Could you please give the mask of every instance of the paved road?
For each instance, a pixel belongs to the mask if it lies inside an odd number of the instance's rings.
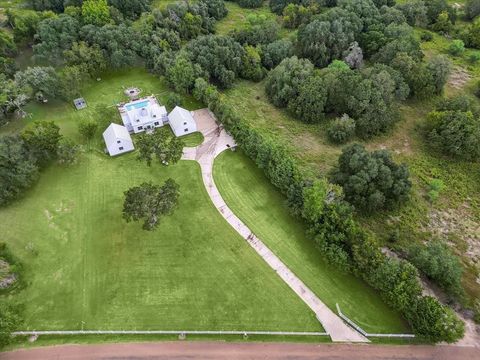
[[[0,360],[123,360],[248,360],[252,359],[279,360],[368,360],[410,360],[414,359],[425,360],[480,360],[480,348],[446,346],[385,346],[356,344],[358,345],[326,344],[319,345],[313,344],[257,343],[185,342],[162,342],[160,343],[134,343],[91,345],[67,345],[21,350],[0,354]]]
[[[342,319],[325,305],[276,255],[232,212],[222,197],[213,179],[213,166],[215,157],[235,144],[234,139],[223,129],[219,128],[214,119],[205,108],[194,113],[198,129],[204,136],[204,142],[195,148],[185,148],[183,159],[195,160],[201,165],[202,176],[205,187],[214,205],[225,219],[249,244],[279,276],[306,304],[313,312],[333,341],[344,342],[368,342],[368,339],[344,323]]]

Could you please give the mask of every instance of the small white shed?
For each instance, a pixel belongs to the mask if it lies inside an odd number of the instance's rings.
[[[125,126],[123,126],[113,123],[111,123],[103,133],[103,137],[106,145],[106,147],[110,156],[115,156],[126,152],[133,151],[134,147],[133,142],[129,133]]]
[[[191,112],[181,107],[177,106],[169,113],[168,117],[169,123],[172,130],[177,137],[189,134],[197,131],[197,127],[195,119],[193,117]]]

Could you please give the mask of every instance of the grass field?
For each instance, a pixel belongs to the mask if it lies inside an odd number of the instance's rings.
[[[186,147],[194,147],[199,145],[203,142],[204,138],[202,133],[200,132],[195,132],[190,134],[189,134],[181,138],[184,142]]]
[[[225,152],[218,157],[215,162],[214,173],[215,181],[222,195],[229,206],[275,254],[281,258],[293,271],[303,281],[331,308],[336,309],[334,304],[338,302],[343,312],[353,319],[367,331],[388,333],[408,331],[408,327],[397,313],[390,310],[380,299],[378,294],[351,275],[341,273],[326,264],[314,246],[312,241],[305,236],[305,228],[303,224],[292,217],[289,213],[284,199],[268,181],[259,168],[241,152]]]
[[[183,162],[171,167],[153,166],[149,168],[135,159],[134,154],[113,158],[94,153],[83,155],[80,164],[67,168],[53,166],[42,174],[40,182],[19,201],[0,211],[2,238],[25,265],[25,275],[28,285],[16,298],[25,304],[25,329],[196,329],[220,329],[319,330],[320,326],[313,314],[217,213],[203,187],[198,165],[193,162]],[[157,232],[145,232],[138,223],[125,223],[121,217],[123,191],[144,181],[162,182],[169,177],[174,178],[181,186],[180,205],[174,215],[163,220]]]
[[[79,111],[75,111],[72,103],[59,102],[54,100],[47,104],[31,103],[25,109],[30,115],[24,119],[16,120],[1,129],[1,133],[5,133],[14,132],[36,119],[54,120],[61,128],[62,134],[80,142],[81,140],[77,130],[79,121],[86,118],[91,118],[99,120],[95,111],[97,107],[113,107],[121,101],[128,101],[128,98],[124,95],[123,89],[134,85],[142,90],[142,97],[153,94],[159,99],[160,103],[166,103],[166,98],[170,91],[164,79],[160,79],[148,73],[143,69],[139,68],[130,69],[106,74],[101,77],[101,81],[95,81],[83,90],[82,95],[85,99],[88,105],[87,109]],[[181,105],[189,110],[194,110],[203,107],[203,105],[190,96],[183,96]],[[99,129],[100,134],[105,129]],[[118,121],[121,121],[118,116]]]
[[[169,168],[155,165],[150,168],[135,160],[135,154],[111,158],[103,154],[100,128],[97,137],[91,144],[84,144],[79,164],[69,167],[53,165],[41,174],[39,183],[20,200],[0,211],[0,229],[2,238],[25,266],[26,289],[14,296],[25,305],[25,329],[218,329],[320,330],[321,326],[307,307],[248,246],[221,217],[211,203],[203,186],[199,166],[193,162],[182,162]],[[1,134],[16,132],[36,120],[53,120],[60,126],[62,134],[79,142],[83,141],[78,134],[77,125],[82,118],[96,118],[96,107],[111,106],[124,99],[122,87],[133,85],[142,88],[144,94],[156,94],[161,102],[169,91],[164,82],[140,69],[106,75],[83,91],[89,108],[78,112],[69,104],[53,102],[43,105],[32,103],[27,109],[32,116],[16,121],[1,129]],[[173,177],[181,186],[180,206],[172,217],[166,218],[156,232],[144,232],[139,224],[126,224],[121,217],[123,192],[131,186],[146,181],[160,182]],[[189,97],[184,97],[181,105],[193,110],[202,106]],[[198,144],[202,135],[193,134],[184,139],[191,146]]]

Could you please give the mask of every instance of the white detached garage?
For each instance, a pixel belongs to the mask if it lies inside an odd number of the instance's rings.
[[[168,117],[169,123],[172,130],[177,137],[189,134],[197,131],[196,121],[194,119],[191,112],[181,107],[177,106],[169,113]]]
[[[111,156],[115,156],[126,152],[133,151],[134,147],[133,142],[129,133],[125,126],[123,126],[113,123],[111,123],[104,132],[103,136],[108,152]]]

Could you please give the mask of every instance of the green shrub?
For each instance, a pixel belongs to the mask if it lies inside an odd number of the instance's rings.
[[[81,135],[87,140],[91,140],[95,135],[97,133],[98,127],[98,123],[95,121],[91,119],[85,119],[81,121],[80,121],[78,125],[78,130]]]
[[[427,128],[428,134],[427,139],[431,145],[441,152],[453,157],[461,158],[471,161],[477,161],[480,157],[480,120],[471,111],[453,110],[445,111],[433,111],[427,115]]]
[[[463,271],[462,266],[458,257],[454,255],[446,244],[438,241],[431,241],[426,245],[415,245],[410,248],[408,254],[409,259],[414,264],[429,278],[437,283],[449,295],[458,297],[463,294],[461,280]]]
[[[462,54],[465,50],[465,45],[463,41],[457,39],[452,41],[448,48],[448,51],[451,55],[456,56]]]
[[[480,60],[480,52],[474,51],[476,52],[471,53],[468,58],[469,62],[473,64],[477,64]]]
[[[11,333],[17,329],[21,322],[20,310],[18,306],[12,304],[12,303],[5,300],[0,300],[0,349],[11,343],[12,339]]]
[[[75,144],[71,139],[63,138],[59,143],[57,150],[57,159],[60,164],[70,165],[75,163],[77,159],[77,155],[79,150],[79,146]]]
[[[474,92],[473,90],[475,96],[479,98],[480,98],[480,81],[478,81],[475,83],[474,90]]]
[[[435,299],[429,296],[420,297],[412,309],[412,310],[408,312],[408,319],[412,325],[416,334],[425,339],[436,342],[440,339],[448,343],[452,343],[463,337],[464,331],[464,324],[455,314],[450,308],[441,304]]]
[[[345,143],[351,139],[355,133],[355,121],[348,116],[349,115],[344,114],[341,118],[338,118],[333,121],[328,128],[327,133],[328,136],[331,141],[338,144]]]
[[[478,324],[480,324],[480,299],[476,299],[473,307],[474,315],[474,321]]]
[[[425,42],[429,42],[429,41],[433,40],[433,34],[431,32],[427,31],[423,31],[421,35],[421,40]]]
[[[432,203],[436,201],[443,190],[445,186],[442,180],[438,179],[432,179],[429,184],[428,198]]]
[[[166,102],[165,105],[166,105],[168,109],[172,109],[176,107],[177,106],[181,105],[181,101],[182,99],[180,95],[176,93],[172,92],[170,92],[167,96]]]

